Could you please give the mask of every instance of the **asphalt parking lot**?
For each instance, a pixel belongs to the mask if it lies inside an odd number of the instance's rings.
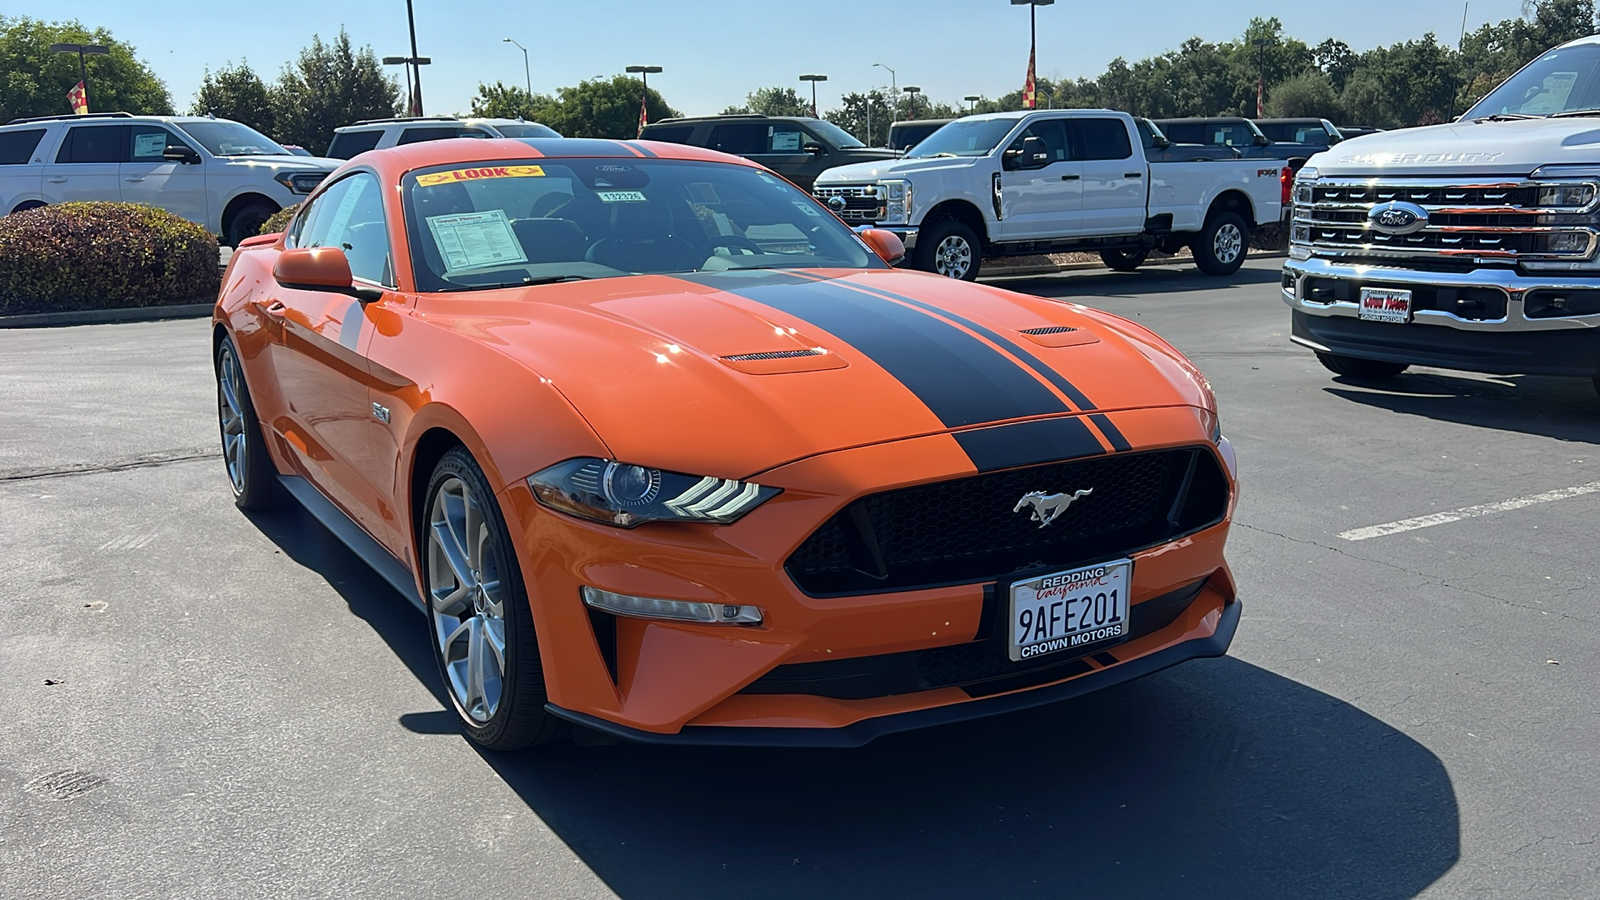
[[[453,730],[417,613],[297,508],[247,517],[233,508],[218,453],[206,322],[197,320],[0,332],[0,592],[0,897],[881,897],[1588,897],[1600,892],[1600,589],[1595,559],[1600,507],[1600,401],[1587,381],[1414,370],[1384,389],[1335,379],[1287,340],[1288,313],[1276,296],[1277,260],[1262,260],[1221,281],[1182,266],[1006,279],[994,284],[1112,310],[1147,324],[1190,355],[1214,383],[1240,460],[1243,495],[1229,550],[1246,607],[1232,653],[1039,711],[881,740],[857,752],[749,751],[566,745],[505,756],[481,755]]]

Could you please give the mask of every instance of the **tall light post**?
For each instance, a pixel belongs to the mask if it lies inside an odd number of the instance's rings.
[[[89,84],[85,60],[86,55],[105,55],[109,53],[108,46],[76,43],[55,43],[49,48],[52,53],[76,53],[80,63],[80,79],[84,87],[84,109],[88,111]]]
[[[521,50],[524,56],[525,69],[526,89],[530,97],[532,96],[531,85],[531,71],[529,67],[528,56],[528,52],[526,48],[518,42],[508,37],[503,39],[503,42],[509,42]]]
[[[908,95],[909,111],[910,113],[909,118],[914,120],[916,116],[915,101],[916,94],[920,92],[921,88],[917,86],[907,86],[901,90]]]
[[[647,101],[648,95],[648,74],[663,72],[663,67],[656,65],[631,65],[625,67],[625,73],[640,74],[643,82],[643,92],[641,96],[641,101],[639,123],[639,134],[648,123]]]
[[[1265,38],[1257,38],[1250,41],[1258,50],[1258,90],[1256,118],[1262,118],[1264,114],[1264,50],[1272,42]]]
[[[431,64],[431,58],[423,57],[390,56],[382,58],[382,64],[387,65],[405,65],[408,98],[412,99],[407,112],[420,117],[420,85],[415,85],[412,79],[413,69],[422,65]]]
[[[969,95],[964,98],[965,101],[969,102],[969,114],[975,113],[975,103],[983,98],[979,95]]]
[[[816,88],[817,82],[827,81],[829,76],[822,74],[803,74],[799,76],[799,80],[811,83],[813,99],[812,108],[813,118],[819,118],[817,101]]]
[[[1053,5],[1054,0],[1011,0],[1011,5],[1027,5],[1030,9],[1030,57],[1028,71],[1027,82],[1024,93],[1025,107],[1036,108],[1036,101],[1027,95],[1034,89],[1035,81],[1037,40],[1036,35],[1036,11],[1038,6]]]
[[[410,64],[412,71],[412,78],[411,115],[419,117],[423,115],[423,105],[420,67],[423,63],[419,62],[413,6],[412,0],[407,0],[407,12],[410,41]]]
[[[896,76],[895,70],[882,63],[874,63],[873,66],[882,68],[889,72],[891,76],[891,94],[898,94],[898,89],[897,84],[895,80]]]

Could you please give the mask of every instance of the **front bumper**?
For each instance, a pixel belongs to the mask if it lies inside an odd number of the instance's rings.
[[[1242,604],[1236,600],[1223,606],[1214,616],[1215,625],[1209,635],[1198,636],[1117,665],[1102,668],[1053,685],[965,702],[861,720],[842,728],[732,727],[689,725],[673,735],[638,730],[600,718],[551,705],[545,708],[553,715],[617,739],[643,744],[759,747],[855,748],[888,734],[948,724],[1048,705],[1137,679],[1192,659],[1221,657],[1227,653],[1239,622]]]
[[[1530,296],[1563,291],[1593,293],[1600,290],[1600,279],[1571,278],[1555,272],[1531,277],[1511,269],[1486,268],[1463,272],[1438,272],[1345,263],[1317,258],[1285,262],[1280,286],[1282,299],[1293,311],[1292,341],[1316,351],[1360,358],[1500,374],[1591,375],[1600,370],[1600,314],[1530,317]],[[1449,307],[1442,297],[1472,298],[1476,308],[1418,308],[1406,325],[1361,320],[1358,315],[1360,287],[1396,288],[1430,292],[1436,307]]]

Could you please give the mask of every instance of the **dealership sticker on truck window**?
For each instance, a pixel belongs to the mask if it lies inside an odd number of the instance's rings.
[[[448,183],[500,178],[533,177],[544,177],[544,170],[539,166],[523,165],[466,168],[417,176],[417,185],[425,187]]]
[[[640,202],[647,202],[647,198],[639,191],[601,191],[596,194],[602,202],[609,203]]]

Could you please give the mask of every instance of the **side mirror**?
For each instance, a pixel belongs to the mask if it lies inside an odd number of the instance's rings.
[[[364,303],[379,299],[383,292],[377,288],[354,284],[347,257],[342,249],[333,247],[287,249],[280,253],[273,269],[274,279],[283,287],[296,290],[337,293],[351,296]]]
[[[896,265],[905,258],[905,249],[902,241],[895,233],[881,229],[869,229],[860,233],[861,237],[876,254],[891,266]]]
[[[182,164],[199,164],[201,159],[198,153],[191,148],[179,145],[168,145],[163,152],[163,159],[178,162]]]
[[[802,146],[803,152],[813,156],[820,156],[827,153],[826,148],[820,143],[813,141],[807,141]]]
[[[1164,136],[1157,135],[1153,137],[1154,148],[1163,150],[1168,149],[1172,146],[1172,141]]]
[[[1253,137],[1253,143],[1258,146],[1267,146],[1273,143],[1271,139],[1264,135],[1258,134]]]

